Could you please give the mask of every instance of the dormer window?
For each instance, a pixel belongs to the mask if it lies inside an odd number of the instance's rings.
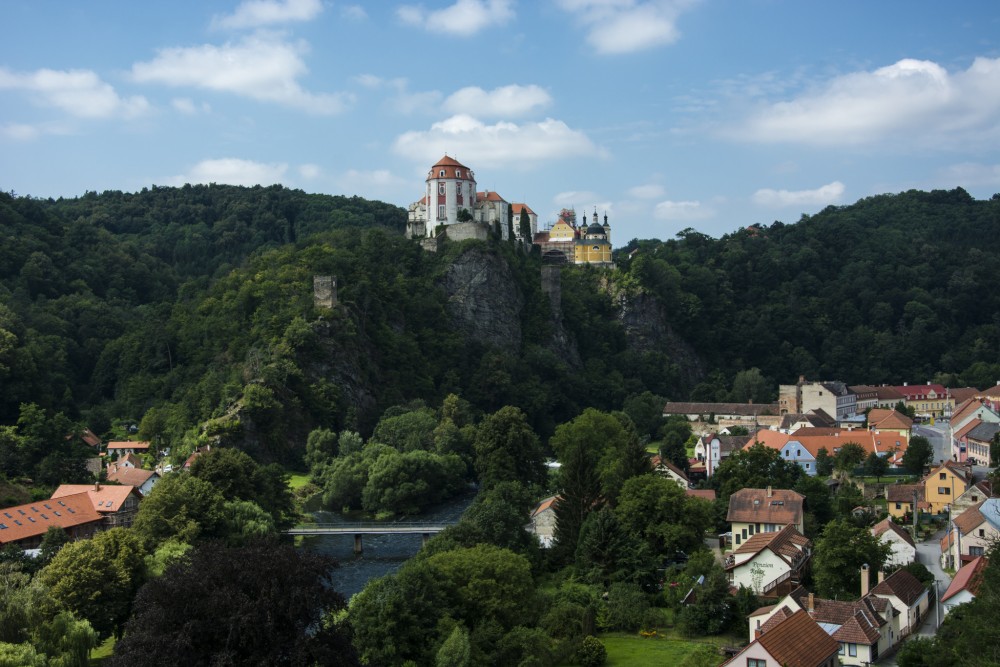
[[[461,172],[460,170],[456,170],[455,175],[456,178],[461,178]]]
[[[446,174],[446,171],[442,169],[439,173],[439,177],[443,178]]]

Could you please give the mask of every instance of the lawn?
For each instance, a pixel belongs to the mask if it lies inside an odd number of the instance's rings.
[[[288,485],[293,492],[309,483],[310,479],[310,475],[307,473],[301,473],[288,471],[289,476]]]
[[[98,667],[104,664],[106,660],[110,658],[115,644],[115,640],[113,636],[107,639],[100,645],[91,651],[89,663],[91,667]]]
[[[728,638],[707,638],[699,640],[689,640],[661,637],[644,638],[636,634],[611,633],[598,636],[606,648],[608,659],[606,664],[610,667],[635,667],[671,665],[677,665],[706,645],[716,647],[726,643]],[[720,653],[718,663],[723,659]]]

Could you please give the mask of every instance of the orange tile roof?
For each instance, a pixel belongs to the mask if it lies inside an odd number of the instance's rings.
[[[756,554],[767,548],[783,559],[790,565],[812,545],[811,541],[800,533],[793,525],[786,525],[781,531],[766,533],[758,533],[748,539],[732,553],[737,554],[749,553]],[[747,562],[744,561],[738,565],[743,565]],[[735,563],[732,567],[738,567]]]
[[[985,499],[970,507],[953,519],[953,523],[960,529],[963,535],[968,535],[979,526],[987,520],[979,510],[985,502]]]
[[[110,441],[107,446],[108,450],[132,449],[139,450],[148,450],[150,446],[149,441]]]
[[[60,485],[52,495],[51,499],[56,500],[71,495],[86,493],[90,499],[95,510],[103,514],[116,512],[120,510],[122,505],[130,495],[137,494],[136,488],[132,486],[110,485],[91,485]]]
[[[519,215],[522,211],[522,209],[527,211],[528,214],[536,214],[527,204],[521,203],[512,203],[511,205],[515,215]]]
[[[785,667],[816,667],[823,664],[838,653],[839,644],[816,623],[805,610],[800,610],[756,640],[779,664]]]
[[[925,499],[925,488],[923,484],[891,484],[886,486],[886,498],[888,502],[912,503],[914,493],[916,493],[918,504]]]
[[[85,524],[99,522],[104,519],[94,508],[90,498],[84,493],[78,493],[59,498],[0,509],[0,544],[6,544],[42,535],[52,526],[58,526],[66,529]]]
[[[870,429],[910,429],[913,423],[912,419],[894,409],[873,408],[869,413],[867,421]]]
[[[148,481],[150,477],[157,474],[153,471],[137,468],[119,467],[112,472],[108,472],[107,479],[125,486],[140,487]]]
[[[507,202],[504,198],[495,191],[486,191],[482,192],[476,192],[476,201],[490,201]]]
[[[758,442],[768,448],[780,450],[786,444],[790,437],[789,435],[777,431],[765,430],[761,429],[755,433],[748,442],[749,445]]]
[[[954,432],[954,438],[958,440],[962,438],[979,425],[984,422],[978,418],[973,418],[967,422],[964,426],[957,431]]]
[[[716,499],[716,493],[714,489],[686,489],[685,494],[690,497],[702,498],[706,500],[713,501]]]
[[[744,488],[730,496],[727,522],[773,523],[782,525],[797,524],[802,520],[803,504],[804,496],[792,490],[780,489],[756,489]]]
[[[554,507],[555,502],[558,500],[558,496],[554,495],[540,501],[536,507],[532,510],[531,516],[534,517],[547,510]]]
[[[467,169],[467,167],[458,161],[451,157],[446,154],[433,165],[432,169],[438,167],[456,167],[463,168]]]

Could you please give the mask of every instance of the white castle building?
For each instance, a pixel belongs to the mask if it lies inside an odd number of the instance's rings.
[[[513,230],[514,238],[529,245],[537,232],[537,215],[525,203],[509,203],[495,191],[478,191],[474,171],[452,158],[446,155],[433,165],[427,175],[424,196],[408,207],[407,236],[411,238],[435,237],[450,226],[466,223],[477,223],[498,234],[505,240],[510,240],[509,215],[513,218]],[[527,224],[527,234],[522,233],[522,221]]]

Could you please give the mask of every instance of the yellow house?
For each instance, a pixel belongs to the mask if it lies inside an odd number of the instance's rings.
[[[931,471],[929,475],[923,480],[924,488],[924,497],[929,506],[931,513],[942,513],[960,496],[965,493],[973,483],[972,470],[954,462],[948,461]]]
[[[900,524],[905,516],[912,514],[914,498],[918,507],[921,511],[928,511],[928,506],[924,499],[925,489],[924,484],[892,484],[886,486],[885,491],[888,513]]]
[[[575,245],[574,260],[575,264],[593,264],[613,266],[612,257],[612,248],[610,240],[610,226],[607,221],[607,215],[605,215],[603,226],[598,223],[598,218],[596,210],[593,215],[593,222],[581,231],[580,237],[576,241]]]

